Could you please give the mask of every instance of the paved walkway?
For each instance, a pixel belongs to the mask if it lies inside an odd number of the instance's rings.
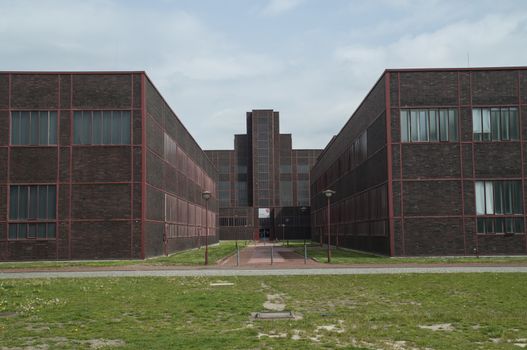
[[[527,266],[509,267],[487,266],[447,267],[369,267],[351,268],[347,267],[339,268],[316,268],[300,269],[296,268],[238,269],[201,268],[189,269],[134,270],[75,271],[29,272],[4,272],[0,273],[0,279],[60,278],[116,277],[133,277],[158,276],[162,277],[185,276],[275,276],[298,275],[353,275],[376,274],[398,274],[421,273],[482,273],[486,272],[495,273],[527,273]]]
[[[239,265],[248,268],[254,267],[263,268],[270,266],[281,268],[292,268],[321,267],[324,265],[309,258],[304,261],[304,256],[295,252],[295,248],[291,248],[285,247],[279,244],[269,243],[262,243],[258,242],[240,250],[240,260]],[[237,263],[236,254],[218,264],[223,267],[236,267]]]
[[[100,267],[67,267],[54,270],[40,269],[23,270],[17,269],[0,271],[0,279],[59,278],[107,277],[174,276],[256,276],[315,275],[344,275],[377,274],[437,273],[480,273],[484,272],[499,273],[508,273],[512,272],[527,273],[527,265],[493,265],[470,264],[420,265],[416,264],[378,265],[331,265],[319,263],[311,259],[304,260],[303,256],[294,252],[295,248],[289,248],[276,244],[255,243],[241,250],[240,255],[240,265],[236,266],[236,255],[231,256],[217,265],[206,266],[165,266],[143,265],[114,266]],[[271,264],[271,250],[274,255]]]

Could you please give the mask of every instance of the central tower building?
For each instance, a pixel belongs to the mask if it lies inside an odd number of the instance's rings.
[[[292,134],[280,134],[279,125],[279,112],[271,110],[254,110],[246,114],[247,133],[235,135],[234,150],[210,150],[205,152],[216,166],[219,172],[218,192],[220,209],[220,239],[301,239],[310,237],[309,203],[310,199],[309,173],[321,150],[309,149],[292,150]]]

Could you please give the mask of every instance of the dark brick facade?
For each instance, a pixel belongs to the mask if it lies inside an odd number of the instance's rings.
[[[485,69],[387,70],[342,130],[327,147],[312,171],[312,218],[315,228],[325,235],[327,223],[325,208],[326,203],[321,191],[328,188],[338,191],[331,200],[331,230],[333,238],[338,234],[341,244],[352,248],[368,250],[394,256],[433,255],[472,255],[478,253],[484,255],[527,254],[527,235],[523,232],[504,234],[476,233],[475,181],[517,180],[523,185],[523,197],[526,198],[525,175],[526,166],[525,141],[527,134],[526,110],[527,94],[527,68]],[[370,224],[368,231],[360,224],[373,217],[358,219],[348,213],[357,209],[347,205],[346,197],[368,189],[358,180],[352,178],[342,165],[344,154],[360,133],[367,129],[369,154],[371,130],[367,127],[378,118],[384,120],[386,128],[375,135],[377,141],[384,139],[385,159],[358,175],[367,178],[378,175],[378,184],[386,184],[387,207],[381,206],[388,226],[383,237],[376,236]],[[401,142],[401,109],[436,109],[448,108],[456,110],[458,138],[453,142]],[[472,108],[497,108],[518,108],[520,135],[519,141],[473,141]],[[523,199],[523,214],[515,214],[515,218],[521,219],[525,228],[525,199]],[[366,197],[362,196],[360,201],[351,202],[357,205],[366,205]],[[373,205],[370,196],[367,205]],[[354,172],[360,172],[362,164]]]
[[[217,176],[216,170],[143,72],[89,73],[25,73],[3,72],[0,76],[0,260],[67,259],[110,259],[145,258],[197,246],[201,243],[197,232],[204,232],[204,223],[187,217],[176,220],[181,232],[169,235],[165,204],[167,194],[180,199],[196,213],[205,205],[201,197],[202,190],[211,190],[213,197],[208,204],[211,217],[209,243],[217,241],[216,219],[218,210],[214,186]],[[13,222],[9,215],[9,189],[11,185],[56,185],[56,237],[15,239],[9,236],[9,224]],[[82,111],[126,111],[130,113],[130,142],[120,145],[82,145],[73,143],[73,112]],[[14,145],[10,143],[11,113],[17,111],[52,111],[57,113],[57,144],[46,146]],[[185,166],[192,165],[192,172],[184,171],[185,175],[178,175],[182,170],[176,166],[168,166],[163,141],[166,135],[172,138],[186,161]],[[191,177],[199,173],[201,181]],[[206,176],[209,180],[206,185],[202,178]]]

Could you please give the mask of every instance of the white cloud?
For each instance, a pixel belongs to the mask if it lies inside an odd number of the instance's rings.
[[[104,0],[78,1],[55,0],[45,1],[0,1],[0,13],[4,14],[0,23],[1,70],[146,70],[161,93],[200,145],[204,148],[232,149],[233,134],[245,132],[245,112],[257,108],[272,108],[281,112],[281,131],[293,134],[293,146],[301,148],[323,148],[335,133],[339,131],[385,68],[410,67],[466,67],[466,52],[470,52],[471,66],[525,65],[527,28],[527,9],[522,2],[500,1],[501,10],[494,9],[492,0],[481,0],[478,4],[441,1],[384,0],[373,5],[360,1],[337,5],[333,2],[314,2],[302,8],[301,17],[269,25],[267,16],[278,15],[297,9],[303,1],[268,1],[260,11],[254,11],[254,2],[249,5],[243,0],[226,0],[220,4],[212,0],[205,6],[183,6],[176,2],[131,2]]]
[[[262,9],[261,13],[265,15],[271,15],[269,16],[279,15],[289,11],[299,6],[304,0],[269,0],[266,6]]]

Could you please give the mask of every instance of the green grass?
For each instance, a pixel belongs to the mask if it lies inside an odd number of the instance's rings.
[[[0,262],[0,269],[47,269],[77,267],[105,267],[120,266],[143,265],[163,265],[167,266],[174,265],[204,265],[204,259],[205,247],[176,253],[166,257],[163,256],[144,260],[113,260],[91,261],[42,261],[20,262]],[[219,241],[221,243],[209,246],[209,264],[214,264],[223,258],[235,253],[235,241]],[[239,241],[240,249],[246,245],[246,241]]]
[[[203,248],[184,251],[165,257],[160,257],[146,260],[144,264],[153,265],[203,265],[204,261],[205,247],[201,247]],[[235,241],[221,241],[219,245],[209,246],[208,251],[209,264],[215,264],[220,260],[233,254],[236,252]],[[242,249],[246,246],[247,242],[245,241],[238,241],[239,248]]]
[[[527,256],[523,257],[433,257],[423,257],[393,258],[385,256],[381,256],[370,254],[363,252],[341,249],[331,248],[331,264],[445,264],[468,263],[497,264],[518,263],[527,264]],[[308,256],[322,263],[327,263],[327,247],[321,247],[318,245],[308,245]],[[304,252],[303,247],[294,250],[303,256]]]
[[[16,312],[16,317],[0,317],[0,342],[2,349],[85,349],[96,348],[94,344],[118,345],[124,349],[403,349],[463,350],[468,349],[521,349],[513,343],[527,343],[527,274],[479,274],[433,274],[326,276],[222,277],[222,281],[233,282],[234,286],[213,287],[209,284],[220,279],[211,277],[151,278],[0,280],[0,312]],[[303,316],[299,320],[252,321],[250,312],[263,311],[268,295],[279,295],[287,309]],[[447,323],[450,330],[436,331],[420,327]]]

